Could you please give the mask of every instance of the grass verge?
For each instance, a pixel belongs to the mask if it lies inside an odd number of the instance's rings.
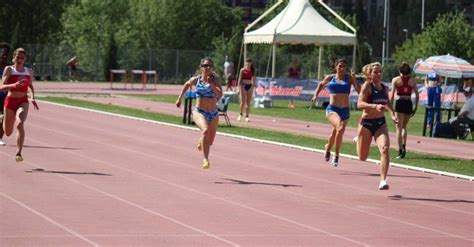
[[[393,147],[391,150],[391,160],[397,163],[413,166],[460,174],[470,176],[474,176],[474,166],[472,161],[428,154],[413,152],[408,152],[406,159],[394,160],[397,152]],[[140,118],[158,121],[175,124],[182,125],[182,118],[165,114],[147,111],[124,107],[98,103],[61,97],[53,97],[49,96],[39,98],[42,100],[61,104],[97,110]],[[267,130],[236,126],[228,127],[224,125],[220,125],[218,130],[219,132],[232,134],[272,141],[319,149],[324,149],[324,145],[326,144],[326,140],[316,138],[307,136]],[[357,155],[355,145],[346,141],[341,148],[341,153],[353,155]],[[380,158],[378,150],[372,146],[369,158],[376,159]]]
[[[321,107],[312,107],[310,111],[311,102],[305,101],[294,101],[296,108],[292,109],[288,109],[289,100],[272,100],[272,108],[252,108],[252,114],[276,117],[312,122],[324,123],[328,123],[325,114],[325,108]],[[423,125],[424,121],[425,107],[420,106],[416,113],[411,119],[407,127],[407,130],[410,135],[422,136]],[[174,104],[177,97],[176,95],[128,95],[125,97],[137,98],[145,100]],[[358,128],[358,119],[361,114],[361,111],[352,110],[351,113],[352,117],[349,120],[348,127]],[[230,102],[228,110],[232,112],[239,112],[240,110],[239,104]],[[390,132],[396,132],[394,121],[386,121]],[[442,121],[446,121],[449,117],[447,112],[442,111]],[[471,142],[470,137],[463,141]]]

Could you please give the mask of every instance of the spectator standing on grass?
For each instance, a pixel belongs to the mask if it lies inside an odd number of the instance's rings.
[[[69,73],[69,78],[70,82],[75,81],[77,82],[78,76],[77,69],[78,63],[78,59],[76,55],[75,55],[70,59],[68,60],[66,64],[67,64]]]
[[[243,112],[245,112],[245,121],[248,122],[250,121],[249,116],[250,110],[250,106],[252,99],[253,93],[253,89],[255,86],[256,81],[255,70],[252,63],[252,59],[248,58],[245,62],[244,67],[240,71],[238,80],[238,84],[237,88],[239,88],[241,101],[240,102],[240,113],[237,119],[239,121],[241,121],[243,116]]]
[[[432,128],[434,123],[433,122],[433,117],[435,122],[439,123],[441,119],[441,114],[440,110],[441,104],[441,98],[442,90],[440,85],[440,81],[439,77],[435,73],[431,73],[426,76],[425,81],[425,89],[427,90],[428,104],[428,108],[432,108],[434,110],[428,110],[427,123],[427,128]]]
[[[399,149],[399,152],[397,158],[404,158],[406,154],[407,132],[407,126],[410,119],[412,117],[415,115],[418,106],[419,96],[417,86],[417,79],[409,76],[411,73],[411,68],[409,64],[403,61],[399,66],[399,76],[392,79],[392,88],[390,96],[390,101],[391,103],[395,102],[395,111],[399,120],[396,126],[396,132]],[[413,105],[411,97],[414,92],[415,94],[415,105]],[[395,101],[395,92],[398,98]]]
[[[294,59],[296,60],[293,60],[292,64],[288,70],[288,78],[294,80],[300,80],[301,70],[299,66],[298,60]],[[288,105],[288,108],[292,109],[296,107],[295,106],[293,99],[292,101],[291,99]]]
[[[228,60],[228,56],[226,54],[225,59],[224,66],[224,70],[223,77],[226,83],[226,91],[233,91],[232,84],[233,79],[234,81],[234,73],[235,71],[233,62]]]
[[[11,48],[9,44],[7,43],[2,42],[0,45],[0,75],[3,75],[4,68],[8,65],[8,59],[10,52]],[[3,140],[4,133],[3,128],[4,109],[4,105],[5,99],[9,91],[5,90],[0,90],[0,146],[4,146],[6,144]]]

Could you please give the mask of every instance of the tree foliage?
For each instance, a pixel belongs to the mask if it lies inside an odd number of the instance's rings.
[[[95,1],[82,0],[68,7],[63,15],[62,21],[64,29],[63,35],[66,42],[72,45],[81,58],[82,64],[90,66],[85,70],[92,71],[99,67],[106,72],[109,68],[119,66],[123,68],[136,67],[134,68],[144,67],[143,63],[149,55],[151,49],[163,48],[197,50],[213,50],[213,38],[218,37],[224,37],[227,42],[235,35],[236,26],[241,25],[240,12],[227,7],[217,0],[197,0],[179,1],[165,0],[161,1],[149,0],[121,0],[115,1],[111,0]],[[106,56],[115,56],[118,60],[115,65],[110,63],[114,60]],[[107,64],[95,64],[97,60],[106,61]]]
[[[430,56],[448,54],[473,61],[474,53],[474,33],[471,26],[465,21],[463,12],[455,11],[447,14],[438,16],[434,23],[428,25],[424,32],[413,36],[412,38],[396,49],[394,56],[396,64],[403,60],[412,64],[419,58],[426,58]]]
[[[1,1],[0,8],[0,16],[2,21],[0,23],[0,41],[5,41],[10,43],[14,48],[28,44],[45,44],[51,42],[57,42],[60,38],[59,34],[61,31],[61,23],[58,17],[63,13],[65,6],[71,2],[71,0],[44,0],[40,1],[30,0],[17,0],[13,1]]]

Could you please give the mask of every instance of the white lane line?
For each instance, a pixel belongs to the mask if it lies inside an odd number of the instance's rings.
[[[88,234],[84,237],[93,237],[97,238],[102,237],[115,237],[119,238],[121,237],[144,238],[173,238],[190,237],[194,238],[205,237],[201,234],[169,234],[165,235],[159,234],[148,235],[130,234]],[[325,234],[264,234],[221,234],[218,236],[225,237],[240,237],[244,238],[253,237],[272,237],[276,238],[283,237],[329,237]],[[73,236],[69,235],[1,235],[0,238],[65,238],[69,238]],[[415,234],[413,235],[404,235],[404,238],[437,238],[441,239],[450,238],[449,236],[441,236],[438,234]],[[351,237],[362,237],[373,238],[380,237],[380,235],[366,234],[348,234],[342,236]]]
[[[364,246],[368,246],[368,244],[364,243],[324,230],[307,225],[266,211],[261,210],[239,203],[203,192],[178,184],[152,176],[129,169],[114,165],[102,160],[90,157],[86,155],[79,154],[68,150],[64,150],[62,151],[70,153],[73,155],[81,157],[104,165],[109,166],[134,174],[167,184],[171,186],[177,187],[191,192],[199,194],[218,200],[253,211],[274,218],[315,231],[321,232],[333,237],[342,239]],[[41,128],[75,138],[79,138],[83,139],[82,137],[73,135],[55,130],[47,128],[40,126],[35,127]],[[169,162],[178,163],[176,164],[184,165],[186,164],[181,163],[171,160],[151,156],[151,157],[163,160]],[[49,145],[48,143],[40,141],[34,140],[36,142],[45,145]],[[105,194],[115,198],[114,196],[102,191],[98,190],[97,191]],[[116,200],[125,200],[122,202],[126,202],[126,200],[117,197]],[[122,147],[121,149],[124,149],[133,152],[137,152]],[[103,145],[114,146],[109,144],[105,143]],[[71,179],[71,181],[74,181],[80,184],[80,182]],[[88,188],[90,187],[87,185],[82,185]],[[150,156],[150,155],[143,153],[143,155]],[[90,189],[96,190],[95,188],[91,187]],[[100,142],[94,141],[92,141],[98,143]],[[149,210],[144,208],[143,208],[145,210]]]
[[[145,155],[154,158],[158,158],[158,157],[144,153],[133,150],[128,149],[121,147],[109,144],[110,143],[105,143],[94,141],[95,142],[103,145],[107,145],[111,146],[131,152],[138,153],[142,155]],[[390,219],[395,220],[393,221],[403,222],[408,225],[414,226],[418,226],[415,224],[403,221],[399,221],[395,219],[381,215],[378,215],[379,216],[383,218]],[[73,137],[78,137],[74,135],[70,135],[69,133],[62,132],[59,132],[55,130],[46,128],[47,129],[51,131],[56,132]],[[176,163],[181,165],[188,166],[187,165],[171,160],[159,158],[159,159],[166,160],[166,161]],[[355,211],[359,211],[374,215],[378,214],[369,213],[371,212],[361,210],[357,210]],[[444,233],[450,236],[459,236],[449,233]],[[440,233],[440,231],[434,229],[430,229],[436,232]],[[228,176],[225,174],[219,173],[215,173],[218,174]],[[425,229],[427,229],[423,226],[420,226],[420,228]],[[328,202],[328,203],[333,204],[335,203],[332,203]],[[38,126],[36,126],[40,128],[42,127]],[[463,238],[462,235],[461,238]],[[192,129],[194,128],[189,128]],[[470,239],[465,239],[468,240]]]
[[[77,109],[86,111],[130,119],[153,123],[177,128],[194,130],[198,130],[197,127],[191,127],[174,124],[152,120],[135,117],[114,113],[103,111],[84,108],[45,101],[42,101],[42,103],[46,103],[67,108]],[[390,162],[390,166],[401,168],[409,170],[419,171],[425,173],[430,173],[438,175],[474,181],[474,176],[470,176],[459,174],[441,171],[425,168],[418,167],[407,165],[399,164],[394,162]],[[325,151],[321,149],[311,148],[296,145],[264,140],[259,139],[237,135],[217,132],[218,135],[226,136],[235,138],[240,139],[263,143],[292,148],[312,152],[324,153]],[[357,156],[344,154],[341,153],[340,156],[345,157],[350,159],[359,160]],[[380,161],[372,159],[367,159],[367,162],[376,164]]]
[[[453,237],[458,238],[469,241],[474,241],[474,240],[466,237],[435,229],[421,225],[394,218],[370,212],[370,211],[359,209],[353,207],[342,205],[328,201],[319,199],[315,197],[306,195],[301,193],[290,191],[288,191],[272,187],[271,189],[284,192],[295,195],[296,196],[305,198],[319,201],[327,203],[333,206],[343,207],[351,210],[363,213],[370,215],[379,217],[392,221],[400,223],[414,227],[417,227],[422,229],[427,230],[446,235],[450,237]]]
[[[426,230],[430,230],[438,233],[442,233],[448,236],[459,238],[464,240],[473,241],[473,240],[454,234],[438,230],[420,225],[397,219],[378,214],[373,213],[365,210],[352,208],[347,206],[341,205],[328,201],[319,200],[319,199],[299,193],[282,190],[276,188],[272,188],[272,189],[308,198],[322,202],[327,203],[331,205],[341,207],[355,211],[361,212],[396,222]],[[94,140],[93,142],[106,146],[110,146],[116,149],[122,149],[122,150],[161,160],[168,162],[170,162],[187,167],[191,167],[186,164],[148,154],[143,152],[130,149],[120,146],[112,145],[114,144],[105,143]],[[114,165],[109,164],[106,162],[101,160],[93,159],[87,156],[70,152],[76,155],[91,159],[104,164],[122,169],[153,179],[157,180],[176,186],[182,186],[170,182],[134,171],[129,169]],[[47,128],[40,126],[35,127],[41,128],[67,136],[74,138],[85,138],[77,136],[64,132],[53,129]],[[209,171],[222,176],[233,177],[229,175],[213,171]],[[214,198],[221,200],[228,201],[227,199],[217,197],[210,195]],[[199,193],[203,192],[192,190],[190,190]],[[288,219],[288,223],[289,222],[293,221]],[[228,203],[236,203],[230,201]],[[198,168],[192,167],[196,170]],[[257,208],[257,212],[260,212]],[[335,234],[333,235],[340,236]],[[239,205],[238,203],[235,205]]]
[[[366,210],[358,209],[325,200],[321,200],[317,198],[299,193],[280,189],[271,187],[271,189],[291,194],[310,199],[351,210],[375,216],[414,227],[418,227],[418,228],[444,234],[451,237],[459,238],[464,240],[473,241],[473,240],[462,236],[416,224],[379,214],[373,213]],[[261,213],[302,226],[304,224],[289,219],[285,220],[286,218],[262,211],[222,198],[192,189],[164,180],[132,170],[118,166],[110,164],[104,161],[89,157],[85,155],[73,153],[72,151],[67,151],[76,155],[99,162],[106,165],[111,166],[155,180],[171,185],[175,186],[211,197],[216,199],[225,201],[235,205],[242,206],[251,210]],[[111,146],[116,149],[121,149],[125,151],[139,154],[143,156],[174,163],[180,165],[187,167],[191,167],[183,163],[159,157],[138,151],[115,145],[94,140],[93,142],[106,146]],[[77,136],[64,132],[52,129],[36,126],[37,127],[61,134],[73,138],[82,138],[84,137]],[[212,171],[208,171],[222,176],[234,178],[233,176],[218,172]],[[317,230],[331,235],[332,236],[342,236],[337,234],[332,233],[319,229],[314,228]],[[199,168],[192,167],[194,170]],[[45,143],[43,144],[50,145]]]
[[[0,195],[17,204],[35,214],[56,226],[68,232],[74,236],[88,243],[93,246],[100,246],[100,245],[88,239],[82,235],[63,225],[36,210],[8,195],[0,191]]]
[[[207,232],[179,221],[172,218],[151,210],[129,201],[125,199],[119,197],[98,189],[92,186],[85,184],[61,174],[53,174],[70,181],[84,187],[117,200],[134,207],[165,219],[185,227],[201,233],[210,237],[214,238],[231,245],[232,246],[240,246],[237,244],[232,242],[213,234]],[[31,166],[37,168],[41,168],[41,167],[31,162],[25,160],[22,162],[28,164]],[[36,211],[30,208],[23,204],[21,205],[31,210],[36,213]],[[50,145],[39,141],[35,141],[45,145]],[[50,219],[43,215],[38,212],[39,215],[47,218],[45,219]],[[75,155],[73,152],[64,150],[66,152],[71,153]],[[0,151],[0,153],[6,155],[5,153]],[[87,156],[78,155],[78,156],[87,157]],[[0,194],[4,194],[0,192]],[[53,222],[55,221],[50,220]],[[56,224],[60,225],[59,223]],[[22,202],[17,202],[20,203]]]
[[[213,156],[218,157],[232,161],[250,166],[268,170],[273,171],[278,171],[284,173],[301,177],[312,180],[325,182],[333,184],[337,186],[347,187],[353,189],[364,192],[369,194],[376,195],[377,193],[372,190],[368,190],[358,187],[346,184],[337,183],[330,180],[325,179],[321,178],[316,178],[278,168],[262,166],[251,163],[247,161],[228,157],[219,153],[214,153]],[[140,137],[121,134],[117,132],[111,131],[106,131],[109,129],[97,128],[89,126],[80,126],[82,128],[99,131],[111,135],[122,137],[128,140],[132,139],[149,142],[161,145],[166,148],[171,148],[187,152],[190,150],[176,146],[169,145],[169,142],[161,142],[157,140],[150,140]],[[456,209],[451,208],[430,203],[421,201],[417,201],[413,202],[416,203],[442,209],[445,210],[470,215],[474,215],[474,213],[472,212]],[[141,155],[146,155],[150,157],[155,157],[154,155],[150,155],[145,153],[134,150],[124,148],[121,146],[114,145],[109,143],[102,142],[95,140],[87,140],[103,145],[108,145],[113,147],[116,149],[122,149],[126,151],[137,153]],[[78,137],[64,132],[59,132],[56,130],[45,128],[46,129],[50,131],[57,132],[64,135],[68,135],[72,137]],[[66,121],[55,120],[55,122],[59,122],[70,125],[74,122]],[[221,175],[226,175],[212,171],[208,171]],[[191,168],[202,170],[193,166]],[[37,127],[43,128],[42,126],[33,125]],[[47,120],[50,120],[46,118],[38,117]],[[168,160],[166,161],[175,162],[172,160]],[[187,167],[191,167],[191,166],[185,165]]]

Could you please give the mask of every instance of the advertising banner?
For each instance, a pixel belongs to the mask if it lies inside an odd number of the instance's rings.
[[[310,101],[315,91],[317,86],[322,81],[312,79],[300,80],[285,78],[275,78],[273,79],[269,78],[257,77],[256,82],[255,98],[260,98],[264,97],[268,99],[274,99],[295,100]],[[442,108],[453,108],[457,100],[456,96],[458,92],[458,89],[456,85],[448,85],[446,86],[441,86],[442,92],[441,96]],[[427,92],[423,84],[419,84],[418,88],[420,99],[419,105],[427,105]],[[318,103],[329,102],[329,93],[326,87],[323,89],[318,96]],[[352,86],[350,96],[350,103],[356,103],[358,98],[358,94]],[[384,82],[384,84],[391,90],[391,82]],[[413,102],[415,101],[414,93],[412,96]]]

